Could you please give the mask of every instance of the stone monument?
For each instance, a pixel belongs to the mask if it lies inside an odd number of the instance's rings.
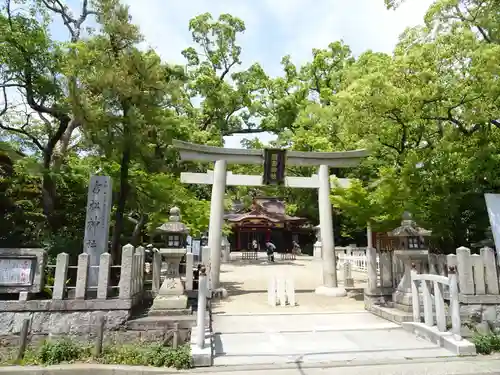
[[[84,244],[83,253],[89,254],[89,265],[88,282],[87,286],[94,289],[97,288],[99,268],[91,266],[99,266],[100,256],[108,251],[109,225],[110,216],[112,204],[112,182],[110,176],[101,176],[91,175],[88,191],[86,219],[85,224]]]
[[[165,277],[163,282],[150,310],[150,315],[177,315],[190,313],[187,307],[187,297],[185,294],[185,289],[179,273],[181,259],[187,254],[186,243],[186,239],[189,232],[188,228],[180,220],[180,209],[174,206],[170,211],[169,222],[163,224],[155,230],[155,234],[163,237],[166,248],[160,248],[159,253],[161,257],[167,264]],[[192,269],[185,272],[192,272]]]

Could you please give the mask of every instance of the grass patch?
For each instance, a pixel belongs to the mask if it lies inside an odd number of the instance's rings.
[[[189,346],[181,346],[175,349],[171,347],[167,347],[157,343],[149,343],[117,344],[104,346],[102,354],[98,356],[94,356],[92,352],[92,346],[79,343],[69,339],[57,340],[59,341],[49,340],[45,341],[42,345],[34,349],[27,350],[23,359],[19,365],[53,365],[63,363],[97,363],[104,364],[137,365],[159,367],[173,367],[177,369],[186,369],[191,367],[191,355]],[[13,360],[9,359],[3,364],[13,364]]]
[[[490,332],[492,333],[482,334],[477,333],[472,337],[472,341],[476,348],[477,354],[490,354],[496,352],[500,352],[500,332]]]

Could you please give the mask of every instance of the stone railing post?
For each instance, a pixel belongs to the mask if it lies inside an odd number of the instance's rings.
[[[446,318],[444,298],[444,286],[441,282],[433,281],[434,291],[434,299],[436,319],[436,324],[440,332],[446,332]]]
[[[423,300],[424,312],[424,321],[427,326],[433,326],[434,324],[434,320],[432,300],[431,290],[429,281],[425,280],[422,280],[421,283]],[[418,297],[418,292],[417,295]]]
[[[449,306],[451,316],[452,326],[452,332],[456,340],[461,340],[461,325],[460,310],[459,297],[457,277],[456,270],[454,266],[448,267],[449,288],[450,308]]]
[[[353,287],[354,285],[354,281],[352,277],[351,267],[351,263],[350,262],[346,262],[343,264],[344,282],[344,287]]]
[[[75,299],[85,299],[88,278],[89,272],[89,254],[85,253],[81,253],[78,257],[77,272],[77,277],[75,291]]]
[[[480,252],[483,262],[485,269],[485,281],[487,288],[487,293],[496,295],[500,294],[499,287],[499,281],[496,262],[495,258],[495,254],[493,249],[485,247],[480,250]]]
[[[375,248],[371,247],[367,248],[367,252],[368,282],[368,289],[370,293],[372,293],[376,291],[378,286],[377,279],[377,251]]]
[[[199,274],[198,300],[197,313],[197,331],[196,344],[200,349],[204,349],[205,339],[205,329],[206,307],[208,292],[208,281],[206,273],[206,267],[201,267]]]
[[[145,248],[141,246],[139,246],[136,250],[136,254],[140,255],[139,256],[139,263],[138,278],[139,278],[138,282],[139,288],[137,292],[142,293],[144,289],[144,283],[145,263]]]
[[[294,280],[291,278],[289,278],[285,280],[285,290],[286,298],[288,302],[289,306],[294,306],[296,305],[295,292]]]
[[[386,251],[381,251],[379,256],[380,262],[380,266],[381,286],[384,288],[390,288],[393,286],[392,267],[392,261],[390,252]]]
[[[463,247],[459,247],[456,251],[457,261],[458,281],[460,288],[460,293],[468,295],[474,295],[474,289],[473,270],[470,253],[470,249]]]
[[[411,286],[412,305],[413,317],[413,321],[419,323],[420,323],[421,319],[420,299],[419,298],[418,282],[415,278],[418,274],[415,268],[412,268],[411,271],[411,282],[410,280]]]
[[[122,252],[122,256],[120,272],[119,291],[119,299],[130,299],[133,295],[132,284],[133,270],[134,252],[134,248],[132,244],[128,244],[123,247]]]
[[[98,278],[98,282],[97,299],[107,299],[109,287],[110,263],[111,257],[109,253],[103,253],[100,257],[99,268]]]
[[[157,249],[153,249],[153,254],[152,275],[152,291],[157,294],[159,292],[161,285],[161,275],[162,259],[161,255]]]
[[[54,283],[53,290],[52,299],[63,300],[66,289],[67,274],[69,262],[69,257],[67,253],[61,253],[57,255],[56,261],[56,265]]]
[[[193,273],[194,263],[194,257],[192,253],[187,253],[186,256],[186,270],[185,285],[185,289],[189,291],[193,290],[193,283],[194,277]]]

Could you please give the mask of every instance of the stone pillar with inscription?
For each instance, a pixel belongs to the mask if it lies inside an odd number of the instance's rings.
[[[98,283],[98,276],[99,272],[98,268],[101,254],[108,252],[109,225],[112,202],[112,182],[110,176],[101,176],[91,175],[88,194],[83,253],[89,254],[89,260],[88,287],[95,289]]]

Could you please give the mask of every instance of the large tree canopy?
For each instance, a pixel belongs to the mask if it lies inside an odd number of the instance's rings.
[[[337,215],[338,235],[349,241],[370,221],[375,230],[391,229],[405,210],[410,210],[421,225],[433,231],[433,242],[437,250],[446,251],[483,240],[488,224],[483,193],[499,191],[500,91],[500,2],[496,0],[437,0],[429,9],[421,26],[406,30],[391,55],[367,51],[355,57],[344,41],[332,41],[326,49],[313,49],[310,61],[298,67],[289,55],[282,58],[283,75],[271,78],[258,62],[242,70],[242,49],[237,39],[245,29],[244,21],[225,13],[216,19],[207,13],[194,17],[186,27],[192,32],[192,43],[184,48],[185,66],[174,65],[162,60],[154,50],[142,48],[143,37],[120,0],[83,0],[78,14],[73,14],[61,0],[3,0],[0,11],[0,246],[44,246],[55,253],[70,248],[81,252],[88,176],[99,171],[113,177],[114,198],[111,248],[116,258],[124,242],[142,243],[149,230],[168,218],[169,207],[178,205],[193,234],[198,236],[208,225],[210,187],[180,185],[179,175],[183,170],[204,171],[211,166],[179,162],[171,139],[180,139],[204,144],[223,145],[223,137],[235,134],[249,134],[242,147],[263,148],[257,134],[267,131],[278,136],[272,146],[305,151],[337,151],[366,148],[371,154],[359,167],[334,171],[340,177],[352,177],[355,181],[350,189],[332,188],[332,199]],[[263,194],[284,197],[290,213],[317,221],[317,197],[315,191],[268,187],[264,188],[230,187],[227,192],[228,201],[236,197],[249,204],[252,196]],[[67,40],[56,40],[49,30],[54,22],[67,28]],[[260,166],[230,166],[235,173],[261,173]],[[288,168],[288,175],[307,176],[315,172],[309,168]],[[402,1],[385,0],[388,8],[396,8]]]

